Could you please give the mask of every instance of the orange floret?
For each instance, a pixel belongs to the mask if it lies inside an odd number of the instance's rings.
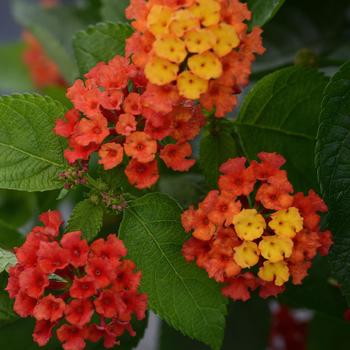
[[[157,150],[157,145],[156,141],[152,139],[144,132],[137,131],[127,136],[124,146],[125,153],[129,156],[141,163],[147,163],[151,161],[155,158],[155,154]]]
[[[162,149],[160,153],[160,158],[165,162],[166,166],[176,171],[182,171],[180,172],[188,171],[195,163],[195,159],[188,159],[192,154],[192,149],[191,145],[187,142],[183,143],[169,144]]]

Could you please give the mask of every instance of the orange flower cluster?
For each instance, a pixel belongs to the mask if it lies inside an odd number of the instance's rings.
[[[137,31],[127,40],[126,52],[137,66],[143,68],[146,76],[152,86],[174,86],[181,97],[192,100],[200,99],[201,105],[209,111],[215,110],[216,117],[222,117],[233,109],[238,101],[236,95],[248,83],[252,64],[255,59],[255,54],[261,54],[265,51],[261,42],[261,29],[256,27],[249,33],[245,21],[251,19],[251,13],[246,5],[237,0],[132,0],[130,5],[126,10],[127,18],[135,20],[131,23]]]
[[[286,171],[279,169],[285,162],[283,157],[275,153],[259,153],[260,162],[254,160],[246,168],[246,159],[242,157],[229,160],[220,167],[219,189],[210,192],[196,210],[192,206],[182,214],[182,223],[186,232],[192,232],[192,237],[183,245],[183,254],[187,261],[196,261],[197,265],[207,271],[210,278],[224,284],[222,291],[224,295],[236,300],[248,301],[251,292],[260,287],[259,294],[264,298],[282,293],[285,283],[291,279],[294,285],[301,284],[318,252],[322,255],[327,255],[332,242],[332,234],[328,231],[320,233],[320,213],[327,211],[327,207],[319,196],[312,189],[306,197],[303,193],[294,193],[293,187],[288,180]]]
[[[23,59],[28,68],[30,72],[31,77],[35,85],[39,88],[43,88],[49,86],[66,86],[66,84],[63,77],[62,77],[57,65],[46,55],[42,46],[32,34],[28,32],[24,32],[23,37],[26,47],[24,52]]]
[[[98,151],[100,163],[106,171],[122,165],[123,159],[130,160],[126,166],[125,173],[130,183],[140,189],[149,187],[156,183],[159,177],[157,155],[164,162],[166,166],[176,171],[188,171],[194,164],[196,160],[188,158],[192,155],[192,148],[188,141],[196,137],[204,123],[204,117],[199,107],[192,102],[185,101],[179,102],[175,107],[173,102],[177,95],[173,88],[152,86],[145,91],[147,83],[142,71],[129,62],[127,58],[117,56],[108,63],[101,62],[85,75],[85,81],[78,80],[68,89],[67,96],[72,102],[75,108],[71,110],[66,114],[64,119],[57,120],[55,130],[56,134],[68,139],[69,147],[65,152],[66,159],[72,164],[79,160],[87,161],[92,153]]]

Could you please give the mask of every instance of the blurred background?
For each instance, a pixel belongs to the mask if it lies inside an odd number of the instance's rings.
[[[350,313],[347,309],[345,301],[334,283],[329,277],[328,263],[325,259],[318,263],[302,288],[291,288],[278,300],[261,300],[256,297],[246,303],[232,303],[229,308],[224,346],[225,350],[350,350]],[[301,64],[321,69],[326,74],[332,74],[337,67],[350,58],[350,12],[349,1],[320,0],[287,0],[274,19],[266,26],[264,36],[267,53],[255,63],[252,83],[271,71],[292,64]],[[52,60],[49,53],[30,32],[38,27],[28,25],[32,12],[13,13],[12,4],[20,2],[34,5],[34,1],[0,0],[0,93],[25,92],[37,92],[51,95],[69,105],[64,96],[66,87],[69,83]],[[55,205],[58,192],[46,193],[25,193],[0,190],[0,235],[9,235],[16,229],[23,233],[35,223],[33,218],[39,213]],[[144,338],[138,345],[137,350],[204,350],[209,348],[183,336],[168,326],[151,313]],[[99,0],[64,1],[65,5],[73,5],[83,9],[80,16],[88,23],[98,22],[100,16],[92,11],[99,6]],[[22,328],[16,323],[0,327],[0,349],[18,350],[11,346],[10,338],[22,336],[18,331]],[[54,23],[49,19],[46,23],[50,31],[58,31],[58,42],[67,45],[66,38],[62,35],[67,33],[66,22]],[[60,202],[60,209],[67,214],[82,195],[78,191]],[[23,340],[24,349],[31,342],[29,331],[28,338]],[[106,227],[114,225],[112,220]],[[85,11],[87,1],[89,12]],[[31,345],[30,350],[37,349]]]

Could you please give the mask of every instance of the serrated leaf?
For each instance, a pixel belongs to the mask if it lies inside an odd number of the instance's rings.
[[[14,14],[17,21],[34,35],[45,49],[45,53],[58,65],[60,70],[67,82],[71,82],[79,75],[74,60],[73,48],[71,39],[74,34],[87,26],[86,19],[77,12],[74,7],[64,6],[60,6],[48,9],[36,4],[21,0],[13,0],[13,6]]]
[[[103,22],[89,27],[87,30],[79,32],[74,37],[73,42],[76,60],[78,64],[81,76],[85,74],[99,62],[107,62],[113,58],[116,54],[123,55],[124,53],[125,45],[125,41],[132,33],[132,28],[126,24],[107,22]]]
[[[230,158],[238,155],[237,146],[235,141],[231,134],[222,131],[217,133],[209,134],[203,137],[200,143],[200,153],[199,164],[207,180],[212,186],[216,187],[219,174],[219,169],[220,165]]]
[[[314,164],[314,150],[319,120],[319,115],[322,96],[322,92],[328,80],[322,74],[315,70],[298,67],[292,67],[279,70],[266,76],[257,83],[244,100],[236,125],[245,154],[252,160],[260,151],[271,152],[277,152],[283,155],[287,160],[286,168],[290,179],[296,191],[305,191],[311,188],[317,189],[316,172]]]
[[[247,0],[248,5],[249,9],[252,13],[252,19],[251,26],[262,26],[268,22],[277,12],[286,0]]]
[[[129,0],[101,0],[102,4],[101,9],[101,15],[104,21],[113,21],[126,22],[127,20],[125,16],[125,9],[129,6],[130,2]]]
[[[103,206],[95,205],[90,199],[86,199],[77,204],[73,211],[68,223],[66,231],[68,232],[75,231],[81,231],[84,237],[89,241],[96,237],[100,230],[102,226],[103,222]]]
[[[15,254],[10,251],[0,248],[0,273],[1,273],[6,270],[11,266],[16,264],[17,262],[17,260]]]
[[[342,290],[350,303],[350,276],[349,272],[350,266],[350,220],[348,215],[350,208],[350,91],[350,62],[347,62],[331,80],[324,93],[324,97],[320,117],[320,126],[317,138],[316,155],[316,161],[319,179],[322,191],[329,209],[329,218],[330,228],[334,235],[334,245],[331,251],[331,260],[335,275],[339,280]]]
[[[50,98],[37,95],[24,94],[0,97],[0,123],[1,127],[0,138],[0,188],[27,191],[46,191],[61,187],[61,183],[57,179],[59,173],[65,168],[66,164],[63,155],[63,143],[60,138],[56,137],[53,132],[55,119],[63,116],[65,111],[64,107],[58,102]]]
[[[34,87],[29,75],[29,72],[23,61],[23,55],[24,47],[23,43],[19,42],[17,43],[13,43],[7,44],[0,46],[0,91],[2,94],[16,92],[27,92],[32,91]]]
[[[183,257],[181,250],[186,237],[181,225],[180,219],[181,209],[175,201],[163,194],[153,193],[137,199],[131,202],[129,207],[125,211],[119,232],[128,249],[129,256],[142,272],[142,280],[141,287],[142,291],[148,294],[150,307],[163,319],[167,321],[171,326],[189,336],[206,343],[216,350],[220,349],[224,334],[226,307],[226,302],[220,291],[220,287],[213,280],[209,279],[206,273],[193,264],[187,264]]]

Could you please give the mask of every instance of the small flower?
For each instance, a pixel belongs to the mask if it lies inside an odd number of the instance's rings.
[[[44,320],[49,321],[52,323],[58,320],[63,316],[65,308],[65,303],[61,298],[57,298],[51,294],[41,299],[35,307],[33,311],[33,316],[38,320]]]
[[[80,299],[84,299],[88,298],[92,296],[96,293],[96,288],[94,280],[89,276],[85,276],[81,278],[74,278],[73,283],[70,289],[70,296],[74,298]]]
[[[124,145],[124,149],[126,154],[139,162],[144,163],[149,163],[155,158],[155,154],[157,150],[157,145],[156,141],[150,138],[146,133],[137,131],[127,136],[126,141]]]
[[[92,302],[88,299],[77,299],[79,300],[73,299],[66,307],[65,313],[67,321],[71,324],[78,327],[82,327],[88,323],[89,323],[91,319],[94,312],[94,310]]]
[[[87,263],[89,248],[87,241],[81,239],[81,231],[75,231],[64,234],[62,238],[61,243],[62,247],[68,252],[69,261],[74,267],[78,267],[83,266]]]
[[[270,281],[274,281],[277,286],[281,286],[286,282],[289,280],[289,276],[290,276],[288,267],[286,262],[282,261],[275,263],[269,261],[265,261],[262,265],[264,266],[259,269],[258,275],[262,280],[272,282]]]
[[[176,144],[169,144],[164,147],[160,153],[160,157],[168,167],[176,171],[188,171],[195,163],[195,159],[186,159],[192,155],[192,146],[188,143],[178,143]]]
[[[109,170],[114,168],[120,164],[122,163],[124,152],[123,153],[123,148],[120,144],[114,143],[107,143],[102,145],[99,151],[100,161],[99,159],[99,164],[102,164],[105,170]]]
[[[234,216],[232,222],[234,225],[237,234],[241,239],[245,240],[252,241],[262,236],[263,233],[266,227],[266,223],[264,217],[258,213],[256,209],[243,209],[240,213]]]
[[[258,263],[259,259],[259,252],[257,244],[253,242],[245,241],[239,246],[234,248],[235,253],[234,254],[234,259],[235,261],[240,267],[245,268],[249,268],[254,266]]]
[[[159,177],[157,162],[158,161],[154,160],[148,163],[141,163],[134,159],[132,159],[126,168],[125,172],[127,176],[130,183],[139,189],[149,188],[156,183]]]
[[[271,215],[272,220],[269,223],[269,227],[274,230],[277,235],[284,237],[293,238],[296,234],[302,230],[303,226],[303,219],[300,214],[298,209],[294,207],[291,207],[285,210],[281,210]]]

